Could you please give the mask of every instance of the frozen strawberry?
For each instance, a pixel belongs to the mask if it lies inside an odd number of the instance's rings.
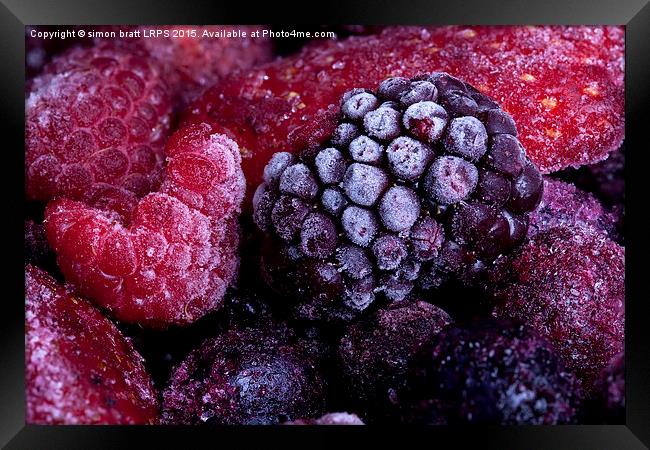
[[[120,320],[153,327],[163,327],[168,324],[188,324],[222,305],[225,291],[236,275],[239,262],[237,251],[239,238],[238,215],[244,191],[244,179],[241,172],[239,151],[235,143],[222,135],[213,133],[208,124],[196,124],[177,131],[170,139],[166,147],[167,156],[166,177],[159,191],[147,195],[136,206],[131,221],[127,222],[77,201],[62,198],[49,203],[46,212],[46,229],[48,240],[57,254],[57,261],[67,281],[72,282],[80,292],[107,309]]]
[[[158,401],[149,376],[145,370],[141,356],[135,351],[131,343],[115,326],[87,301],[71,294],[43,271],[27,264],[25,271],[26,337],[26,376],[27,422],[31,424],[153,424],[158,422]]]
[[[623,350],[624,338],[625,255],[624,248],[610,240],[602,233],[598,233],[589,228],[574,226],[570,227],[556,227],[536,235],[514,256],[502,259],[493,270],[490,286],[495,295],[496,305],[493,313],[494,317],[517,319],[530,325],[553,344],[567,367],[575,372],[582,380],[587,391],[593,392],[594,383],[611,358]]]
[[[163,163],[163,146],[168,134],[171,115],[171,105],[167,88],[161,79],[159,71],[144,53],[122,50],[106,42],[91,48],[74,48],[55,58],[45,69],[44,73],[33,80],[30,93],[26,101],[26,146],[25,150],[26,190],[28,199],[46,201],[58,196],[84,201],[127,217],[137,203],[137,198],[158,187]]]
[[[193,100],[206,88],[214,84],[222,77],[238,69],[246,69],[271,60],[273,56],[271,40],[263,37],[252,38],[250,34],[257,30],[263,30],[262,26],[192,26],[174,25],[161,27],[151,27],[143,26],[136,29],[141,37],[137,41],[151,57],[161,63],[165,79],[169,84],[176,97],[179,104],[186,105]],[[158,37],[143,37],[145,32],[151,33],[152,29],[158,30],[168,34]],[[246,33],[246,37],[228,37],[228,33],[241,33]]]
[[[550,178],[544,178],[544,191],[542,200],[536,211],[530,214],[528,236],[530,237],[558,226],[578,227],[585,228],[593,232],[602,233],[613,239],[617,238],[616,221],[616,216],[604,208],[599,201],[590,194],[577,189],[574,185]]]
[[[442,27],[436,28],[400,27],[386,29],[378,35],[351,37],[344,41],[327,41],[308,46],[297,54],[250,71],[229,77],[210,90],[186,111],[184,122],[213,121],[229,129],[241,148],[244,172],[251,188],[249,196],[261,180],[263,168],[273,152],[281,150],[292,152],[322,143],[335,129],[340,96],[353,87],[376,88],[380,81],[391,76],[411,77],[424,72],[445,71],[466,81],[497,101],[515,119],[520,140],[534,163],[545,173],[604,159],[609,152],[619,146],[623,137],[623,61],[624,33],[621,27]],[[450,95],[448,104],[464,100]],[[494,126],[499,127],[499,117],[494,117]],[[480,108],[489,108],[489,103],[481,102]]]

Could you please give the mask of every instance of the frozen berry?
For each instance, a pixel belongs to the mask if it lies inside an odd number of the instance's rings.
[[[583,227],[556,227],[537,234],[516,252],[498,263],[492,270],[488,287],[494,294],[496,305],[492,315],[498,318],[511,318],[524,321],[553,343],[568,369],[573,370],[582,380],[586,391],[592,391],[594,381],[612,357],[623,350],[624,336],[625,257],[623,248],[608,239],[605,235]]]
[[[32,424],[154,424],[158,422],[158,400],[150,378],[144,367],[142,358],[134,349],[131,343],[115,326],[87,301],[71,294],[42,270],[26,265],[25,270],[25,352],[26,422]]]
[[[355,414],[343,412],[339,412],[335,413],[329,413],[317,419],[300,419],[284,423],[284,425],[364,425],[364,422]]]
[[[162,422],[166,424],[199,425],[251,425],[274,424],[303,417],[313,417],[323,413],[323,395],[324,383],[314,361],[306,353],[305,349],[283,327],[271,327],[256,329],[233,329],[217,337],[209,339],[187,357],[174,372],[163,394]]]
[[[245,187],[240,165],[240,154],[235,143],[222,135],[212,132],[210,125],[191,125],[178,131],[167,142],[166,152],[168,157],[166,178],[158,192],[148,194],[136,205],[131,222],[123,222],[101,211],[70,199],[58,199],[50,203],[46,211],[46,230],[49,241],[56,253],[59,266],[65,276],[81,293],[107,309],[118,319],[147,326],[162,327],[171,324],[187,324],[220,307],[226,289],[235,277],[239,262],[237,251],[239,236],[237,218]]]
[[[399,135],[400,131],[400,125],[399,121],[400,115],[394,108],[383,106],[366,114],[363,119],[365,129],[369,136],[381,140],[385,141],[393,139]]]
[[[373,94],[362,91],[361,92],[355,93],[351,95],[342,103],[341,108],[342,113],[347,117],[353,120],[358,120],[363,118],[366,114],[375,109],[378,105],[378,99]]]
[[[447,74],[422,74],[404,87],[400,79],[387,80],[375,94],[358,88],[344,94],[340,104],[357,107],[376,99],[380,106],[363,114],[341,111],[339,128],[353,120],[359,124],[381,110],[391,111],[385,120],[376,115],[369,122],[381,123],[380,130],[389,129],[395,116],[406,128],[397,127],[398,135],[373,135],[367,131],[344,144],[337,135],[319,146],[306,148],[297,158],[283,152],[273,156],[264,170],[265,181],[255,190],[253,218],[268,238],[262,259],[262,271],[271,288],[294,302],[293,312],[304,311],[310,318],[343,320],[355,317],[376,300],[401,301],[453,278],[472,281],[495,259],[510,252],[526,238],[528,215],[537,205],[543,189],[539,172],[526,156],[518,140],[510,135],[519,152],[499,154],[500,165],[488,161],[490,153],[483,115],[454,117],[448,124],[448,114],[442,105],[427,100],[414,103],[393,100],[408,94],[436,97],[429,84],[446,96],[452,86],[455,92],[473,93],[472,87]],[[526,163],[520,174],[504,173],[509,155]],[[433,112],[432,116],[418,116],[419,112]],[[486,96],[481,104],[489,103]]]
[[[405,394],[405,417],[408,422],[436,424],[453,424],[468,423],[502,425],[529,424],[560,424],[573,422],[581,399],[580,384],[572,375],[566,372],[550,344],[527,326],[516,322],[481,320],[447,328],[434,336],[432,342],[422,346],[412,365],[412,370]]]
[[[336,129],[339,110],[335,106],[344,92],[356,87],[378,88],[376,96],[396,102],[411,85],[410,77],[441,69],[472,84],[477,89],[470,89],[442,77],[432,80],[438,91],[437,105],[444,103],[442,93],[457,91],[470,96],[477,104],[477,111],[489,135],[504,133],[515,135],[515,129],[504,114],[491,112],[498,104],[514,118],[518,135],[530,158],[546,174],[567,167],[600,161],[620,146],[624,135],[624,26],[485,26],[471,27],[455,26],[433,27],[386,27],[381,33],[341,40],[327,40],[265,65],[224,78],[185,112],[183,122],[212,121],[230,130],[244,151],[243,169],[249,184],[250,196],[261,180],[262,169],[272,154],[281,148],[294,153],[324,144]],[[464,94],[460,100],[471,102]],[[410,135],[425,142],[426,138]],[[420,77],[417,81],[432,81]]]
[[[340,342],[339,351],[346,391],[365,413],[364,416],[379,421],[396,413],[398,392],[404,387],[408,367],[421,345],[428,342],[452,320],[442,309],[425,302],[420,301],[403,305],[395,305],[391,308],[379,310],[372,316],[349,327]]]
[[[54,59],[42,75],[34,79],[26,103],[25,143],[26,191],[28,199],[47,201],[56,196],[85,201],[94,206],[103,206],[104,195],[93,195],[99,188],[104,193],[106,187],[118,191],[111,197],[118,202],[107,209],[120,212],[127,220],[138,199],[159,186],[163,163],[163,146],[168,136],[171,117],[171,103],[166,86],[156,65],[145,54],[124,50],[108,42],[91,48],[74,48]]]
[[[331,141],[334,146],[339,146],[344,147],[349,145],[354,139],[360,135],[360,131],[358,127],[351,123],[343,122],[336,127],[332,134]]]

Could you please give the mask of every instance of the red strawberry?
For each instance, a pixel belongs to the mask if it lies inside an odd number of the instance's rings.
[[[151,380],[144,367],[142,358],[134,349],[131,343],[115,326],[87,301],[71,294],[43,271],[28,264],[25,269],[26,335],[26,372],[27,422],[31,424],[153,424],[158,422],[158,401]]]
[[[448,27],[432,28],[408,27],[388,28],[378,35],[358,37],[308,46],[298,54],[228,78],[205,93],[185,114],[184,122],[210,121],[227,127],[241,147],[244,171],[250,187],[258,185],[265,165],[273,152],[292,151],[322,142],[333,131],[340,96],[354,86],[375,89],[380,81],[390,76],[411,77],[423,72],[444,71],[465,80],[496,100],[512,115],[518,125],[520,139],[531,159],[545,173],[604,159],[609,152],[620,145],[624,135],[623,70],[624,30],[619,27]]]
[[[155,327],[163,327],[168,324],[188,324],[222,305],[225,291],[236,275],[239,261],[237,254],[239,231],[237,219],[244,191],[244,180],[241,172],[239,151],[235,143],[221,135],[213,133],[207,124],[197,124],[179,130],[170,138],[166,148],[167,157],[166,178],[159,191],[148,194],[137,204],[130,222],[122,221],[97,209],[69,199],[58,199],[49,203],[45,213],[47,238],[57,255],[57,262],[66,279],[74,284],[80,292],[107,309],[120,320]]]

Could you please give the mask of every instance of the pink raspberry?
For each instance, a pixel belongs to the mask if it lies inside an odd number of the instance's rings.
[[[158,328],[171,324],[188,324],[221,306],[225,290],[235,277],[239,262],[237,251],[239,238],[238,217],[245,187],[238,147],[232,140],[213,132],[208,124],[197,124],[179,130],[170,139],[166,147],[168,158],[165,180],[159,190],[144,197],[134,209],[131,221],[123,221],[98,209],[70,199],[58,199],[50,203],[46,210],[46,229],[48,240],[57,254],[57,261],[67,280],[75,285],[79,291],[107,309],[120,320]]]
[[[26,337],[25,348],[27,422],[31,424],[153,424],[158,422],[158,399],[150,378],[144,367],[142,358],[134,349],[130,341],[122,335],[115,325],[84,299],[74,296],[43,271],[28,264],[25,268]]]
[[[167,86],[161,79],[159,70],[143,52],[127,51],[107,42],[91,48],[74,48],[55,58],[45,69],[43,74],[33,80],[30,93],[26,101],[26,191],[28,199],[46,201],[58,196],[85,201],[94,206],[115,211],[127,218],[140,197],[159,186],[163,159],[163,146],[169,132],[171,113],[171,105]]]
[[[532,326],[536,331],[551,341],[568,369],[572,370],[582,379],[585,389],[592,392],[594,383],[611,358],[623,350],[624,340],[625,250],[602,233],[586,227],[576,226],[559,226],[537,234],[513,256],[501,260],[493,269],[490,285],[497,301],[493,314],[497,318],[521,320]]]

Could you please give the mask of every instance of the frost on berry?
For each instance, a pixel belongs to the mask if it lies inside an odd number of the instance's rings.
[[[340,182],[346,170],[346,162],[341,152],[335,148],[330,147],[322,150],[316,155],[315,162],[316,169],[322,182],[326,184],[332,184]]]
[[[400,96],[411,89],[411,82],[409,79],[402,77],[392,77],[386,79],[381,82],[378,88],[378,93],[381,97],[389,99],[394,101],[399,100]]]
[[[406,136],[401,136],[391,142],[388,146],[386,150],[389,165],[391,172],[399,178],[406,180],[414,180],[421,176],[424,172],[433,158],[434,155],[432,150],[421,142]]]
[[[420,201],[416,193],[409,188],[402,186],[394,186],[387,191],[382,198],[379,204],[379,213],[383,223],[389,230],[396,232],[401,232],[409,229],[415,223],[421,212]]]
[[[592,390],[594,382],[613,356],[622,351],[624,342],[625,255],[624,248],[609,240],[606,235],[584,227],[570,227],[559,226],[537,234],[516,253],[498,263],[491,273],[492,290],[497,303],[493,313],[494,317],[519,319],[524,321],[552,342],[567,367],[575,372],[583,381],[587,390]]]
[[[321,199],[321,203],[325,211],[333,215],[338,217],[342,212],[346,205],[347,207],[348,202],[345,196],[339,189],[333,188],[326,188],[323,192]]]
[[[325,258],[334,252],[337,244],[337,230],[331,218],[324,214],[320,213],[312,213],[306,217],[302,224],[301,233],[301,249],[304,254],[310,257],[319,258]]]
[[[349,147],[350,156],[356,161],[364,163],[375,164],[381,161],[384,151],[383,146],[377,142],[364,135],[361,135],[350,142]]]
[[[353,245],[344,245],[337,250],[336,257],[342,271],[348,276],[354,279],[360,280],[372,274],[373,266],[363,248]]]
[[[443,204],[452,204],[465,199],[473,192],[478,182],[478,170],[473,164],[461,158],[453,156],[443,156],[434,160],[425,177],[424,182],[425,190],[431,200]]]
[[[26,194],[29,199],[46,201],[58,196],[84,201],[94,206],[121,209],[119,213],[126,217],[130,215],[133,204],[114,202],[119,197],[127,198],[129,193],[139,198],[158,188],[163,164],[163,146],[169,131],[172,110],[168,91],[154,62],[141,52],[127,51],[108,42],[91,48],[73,48],[57,57],[45,69],[44,73],[33,80],[25,105],[26,116],[25,129]],[[89,197],[90,192],[97,193],[97,185],[106,185],[125,194],[112,196],[113,202],[102,202],[102,196]]]
[[[240,154],[235,143],[222,135],[212,133],[210,126],[204,124],[190,126],[177,131],[167,143],[168,163],[166,177],[159,191],[146,195],[136,206],[131,221],[127,222],[73,200],[59,199],[50,203],[46,211],[46,229],[49,241],[57,254],[57,261],[65,277],[82,293],[123,321],[154,327],[163,327],[169,324],[187,324],[220,307],[226,289],[235,277],[238,266],[237,248],[239,237],[237,219],[244,191],[244,181],[240,166]]]
[[[370,137],[385,141],[396,138],[400,133],[400,114],[395,109],[383,106],[365,115],[363,121],[366,132]]]
[[[470,160],[475,161],[482,157],[487,150],[487,133],[483,124],[475,117],[465,116],[452,119],[444,137],[444,145],[446,150],[454,154],[461,156]]]
[[[434,84],[425,80],[412,82],[407,90],[406,90],[399,96],[399,100],[402,105],[406,107],[418,102],[427,101],[436,102],[438,97],[438,92]]]
[[[273,155],[265,167],[263,177],[265,182],[271,184],[277,184],[286,168],[293,164],[296,158],[291,153],[285,152],[278,152]]]
[[[342,185],[347,195],[353,202],[363,206],[370,206],[376,203],[379,198],[388,185],[388,176],[379,168],[365,164],[357,163],[353,163],[348,168],[344,176]]]
[[[343,122],[336,127],[333,132],[331,137],[331,141],[334,146],[345,147],[349,145],[356,137],[360,135],[360,130],[356,125],[347,122]]]
[[[98,310],[87,301],[71,294],[46,273],[28,264],[25,268],[25,362],[26,422],[32,424],[153,424],[158,422],[158,399],[150,378],[145,369],[142,358],[134,349],[130,341]]]
[[[290,166],[285,169],[280,178],[280,183],[279,188],[282,193],[294,195],[305,200],[311,200],[318,194],[318,185],[310,169],[305,164],[296,164]]]
[[[379,223],[374,213],[366,209],[355,206],[349,206],[343,211],[342,220],[342,226],[348,238],[354,243],[365,248],[373,240],[379,229]]]
[[[407,247],[402,239],[392,234],[384,234],[376,239],[372,246],[372,250],[377,262],[377,267],[381,270],[392,270],[396,269],[407,255]]]
[[[431,101],[423,101],[411,105],[405,110],[403,118],[403,125],[410,134],[416,138],[431,144],[436,142],[440,139],[448,121],[448,115],[444,108],[438,104]]]

